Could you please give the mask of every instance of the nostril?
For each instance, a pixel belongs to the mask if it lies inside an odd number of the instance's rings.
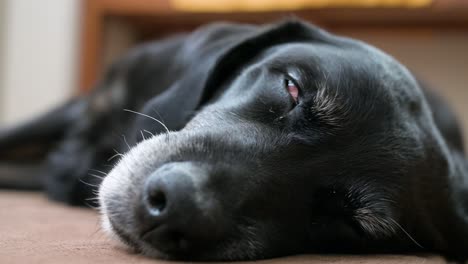
[[[166,197],[166,196],[162,190],[153,190],[155,191],[150,191],[148,194],[147,201],[150,212],[153,215],[159,215],[163,212],[166,207],[167,202]]]

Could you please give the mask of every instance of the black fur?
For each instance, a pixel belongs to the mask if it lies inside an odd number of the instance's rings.
[[[177,259],[220,260],[257,259],[299,253],[437,252],[456,259],[466,259],[468,255],[468,223],[467,164],[464,157],[462,137],[455,117],[443,101],[422,87],[406,69],[387,55],[361,42],[335,36],[311,25],[298,21],[287,21],[272,25],[258,26],[231,24],[215,24],[203,27],[192,33],[137,47],[113,66],[93,92],[22,126],[0,131],[0,157],[8,164],[9,172],[0,175],[3,187],[30,188],[42,185],[51,198],[75,205],[85,204],[87,198],[94,197],[101,177],[110,172],[103,184],[100,195],[105,217],[120,238],[136,249],[148,255],[162,254]],[[159,245],[152,235],[140,235],[148,226],[139,206],[145,182],[153,172],[179,166],[198,167],[207,177],[196,190],[204,197],[208,192],[215,205],[206,214],[213,215],[214,223],[198,215],[191,215],[192,229],[206,230],[184,238],[184,246]],[[44,159],[33,183],[21,167],[12,165],[29,159],[31,166]],[[294,103],[285,86],[285,80],[293,80],[300,87],[299,101]],[[159,119],[162,124],[132,111]],[[131,149],[128,155],[108,160]]]

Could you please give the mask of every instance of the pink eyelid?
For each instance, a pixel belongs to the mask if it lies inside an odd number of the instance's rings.
[[[287,88],[289,93],[293,99],[296,103],[298,102],[299,90],[297,86],[293,83],[290,81],[288,81]]]

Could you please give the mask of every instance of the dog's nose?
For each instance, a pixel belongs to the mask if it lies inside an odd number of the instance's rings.
[[[189,176],[183,171],[164,167],[158,170],[149,177],[146,182],[144,188],[143,203],[149,216],[151,216],[155,219],[168,218],[173,218],[184,211],[188,211],[195,210],[193,202],[193,197],[195,190],[192,182]]]
[[[194,250],[197,244],[215,240],[222,231],[222,215],[218,204],[212,195],[204,192],[202,186],[207,174],[203,169],[189,162],[183,162],[179,163],[172,163],[162,166],[149,176],[144,186],[144,192],[142,196],[142,213],[140,218],[143,235],[142,236],[143,240],[164,252],[177,252]]]

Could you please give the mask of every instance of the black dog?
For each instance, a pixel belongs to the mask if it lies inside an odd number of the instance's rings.
[[[99,172],[107,174],[98,192],[104,227],[127,244],[146,255],[195,260],[226,260],[255,259],[309,252],[376,253],[431,251],[462,260],[468,257],[467,170],[460,133],[453,114],[439,99],[422,91],[421,86],[405,68],[389,56],[364,43],[332,35],[311,25],[295,20],[262,27],[249,25],[217,24],[206,26],[188,35],[182,35],[137,48],[113,66],[96,89],[88,96],[76,99],[36,120],[17,128],[0,132],[1,159],[9,161],[10,187],[34,187],[40,178],[52,198],[72,204],[81,204],[92,195],[100,177],[92,177]],[[25,178],[29,171],[14,163],[27,157],[38,161],[40,172],[37,178]]]

